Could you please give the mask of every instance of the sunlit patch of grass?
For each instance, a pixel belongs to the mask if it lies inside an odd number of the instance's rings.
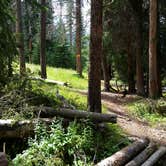
[[[71,69],[66,69],[50,67],[47,67],[47,71],[48,79],[59,81],[65,82],[69,83],[71,87],[78,89],[87,89],[88,84],[87,83],[87,74],[85,73],[83,73],[83,77],[81,77],[76,73],[77,72]],[[35,76],[39,76],[40,70],[40,66],[38,65],[31,64],[27,64],[27,66]]]

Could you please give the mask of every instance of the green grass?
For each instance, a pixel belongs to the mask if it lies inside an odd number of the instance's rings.
[[[85,73],[83,73],[83,77],[81,77],[76,73],[77,72],[71,69],[66,69],[50,67],[47,67],[47,71],[48,79],[54,80],[58,81],[67,82],[71,85],[71,87],[78,89],[87,89],[88,86],[87,81],[88,83],[87,78],[87,74]],[[38,65],[31,64],[27,64],[27,68],[28,68],[36,75],[34,76],[39,76],[40,66]]]
[[[166,100],[162,98],[162,99],[157,100],[145,99],[146,98],[142,99],[133,103],[127,104],[126,106],[128,109],[130,114],[135,117],[141,121],[148,122],[150,125],[155,126],[166,126],[166,119],[165,112],[161,111],[161,107],[164,106],[166,106]]]

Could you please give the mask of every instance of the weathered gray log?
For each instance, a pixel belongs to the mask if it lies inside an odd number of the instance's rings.
[[[16,122],[13,120],[0,120],[0,138],[24,138],[34,134],[34,126],[39,122],[37,121],[41,121],[47,124],[51,124],[52,120],[50,119],[35,119],[31,121],[29,120],[20,121]]]
[[[154,143],[150,143],[148,147],[144,150],[137,156],[131,161],[127,164],[124,166],[136,166],[140,165],[145,162],[148,158],[156,149],[156,145]]]
[[[67,82],[58,81],[54,80],[47,79],[43,79],[39,77],[29,77],[33,80],[37,80],[48,83],[49,84],[53,84],[63,86],[69,86],[69,83]]]
[[[165,154],[166,154],[166,147],[162,147],[164,146],[161,147],[154,153],[149,157],[147,161],[142,164],[142,166],[151,166],[155,165],[158,160]]]
[[[114,114],[104,114],[92,112],[76,110],[66,109],[56,110],[50,107],[43,107],[42,109],[41,107],[40,113],[40,117],[49,118],[49,117],[60,116],[64,118],[75,119],[75,118],[78,119],[88,119],[92,120],[92,121],[97,123],[101,122],[105,122],[116,123],[117,121],[117,116]]]
[[[96,123],[103,122],[110,122],[115,123],[116,121],[116,116],[114,115],[108,114],[104,114],[88,112],[75,110],[70,110],[66,109],[60,110],[58,111],[52,108],[48,107],[42,107],[41,109],[39,108],[36,113],[40,115],[37,115],[41,118],[42,116],[42,119],[39,119],[46,123],[51,123],[51,119],[45,119],[48,118],[52,118],[56,116],[60,116],[64,118],[71,119],[73,119],[78,118],[76,119],[84,118],[88,118]],[[31,121],[27,120],[15,122],[14,120],[0,120],[0,138],[23,138],[33,134],[34,132],[34,128],[35,124],[39,121],[36,119]]]
[[[6,153],[0,152],[0,166],[8,166],[8,161],[5,154]]]
[[[149,141],[146,139],[141,140],[137,141],[130,145],[124,148],[113,155],[112,156],[105,159],[98,163],[96,166],[123,166],[127,163],[141,151],[148,145]]]

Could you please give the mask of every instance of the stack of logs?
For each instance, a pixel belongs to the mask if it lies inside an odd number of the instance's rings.
[[[112,156],[105,159],[98,163],[96,166],[151,166],[155,165],[160,158],[164,155],[166,154],[166,147],[164,146],[157,147],[157,146],[155,143],[151,142],[150,143],[148,139],[143,139],[136,141],[132,144],[124,148],[113,155]]]

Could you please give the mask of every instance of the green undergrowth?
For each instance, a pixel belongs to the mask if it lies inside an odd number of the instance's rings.
[[[71,105],[72,105],[78,109],[82,110],[86,110],[87,108],[87,97],[79,94],[80,93],[74,92],[70,89],[71,88],[60,86],[54,85],[50,85],[49,83],[38,81],[34,81],[33,83],[33,87],[34,89],[38,89],[38,88],[42,89],[44,94],[52,94],[53,98],[57,98],[57,96],[64,98],[64,100],[67,100],[68,104]]]
[[[95,125],[88,121],[75,121],[71,122],[67,128],[64,124],[62,119],[55,121],[48,129],[42,124],[39,123],[36,127],[35,132],[35,138],[30,138],[28,142],[28,149],[26,145],[24,150],[21,154],[19,148],[16,153],[20,152],[10,165],[25,166],[50,166],[54,165],[61,166],[72,165],[76,166],[93,165],[99,161],[111,155],[125,146],[129,144],[129,141],[117,125],[110,124],[106,127],[100,127]],[[87,97],[80,94],[67,87],[58,86],[53,84],[48,83],[40,80],[32,80],[27,76],[21,78],[16,74],[9,82],[6,86],[0,93],[0,106],[1,118],[6,119],[20,120],[37,118],[38,114],[35,108],[41,108],[45,106],[51,107],[58,110],[66,106],[66,105],[72,108],[82,110],[87,110]],[[11,147],[12,153],[8,155],[13,156],[17,155],[13,151],[14,147]]]
[[[38,117],[38,113],[37,109],[41,108],[44,106],[52,107],[56,109],[60,108],[62,104],[61,100],[54,96],[53,94],[43,90],[40,86],[35,83],[34,83],[26,77],[19,78],[21,77],[18,76],[14,76],[9,82],[3,90],[1,90],[0,95],[1,93],[0,100],[0,118],[3,119],[12,119],[18,121],[16,120],[32,119]]]
[[[71,69],[66,69],[50,67],[47,67],[47,71],[48,79],[53,80],[64,82],[70,83],[69,84],[70,86],[77,89],[87,89],[88,86],[87,81],[88,83],[87,78],[87,74],[85,73],[83,73],[83,77],[81,77],[76,73],[77,72]],[[40,66],[38,65],[31,64],[27,64],[27,68],[31,71],[28,71],[32,73],[36,76],[40,77],[39,72],[40,74]]]
[[[18,120],[31,119],[38,117],[38,115],[36,109],[37,107],[37,109],[41,107],[41,109],[45,106],[54,108],[56,110],[60,109],[60,108],[68,106],[72,108],[74,107],[74,108],[82,110],[86,110],[87,106],[87,101],[86,97],[82,96],[79,94],[75,92],[70,91],[70,89],[68,88],[55,85],[51,85],[45,82],[38,80],[31,80],[27,77],[24,77],[20,78],[20,77],[16,75],[9,82],[3,90],[1,90],[0,95],[0,118],[3,119],[12,119],[16,121]]]
[[[166,102],[165,98],[162,98],[158,100],[147,99],[143,98],[145,99],[142,99],[133,103],[131,103],[126,106],[128,109],[130,114],[135,117],[141,121],[148,122],[150,125],[158,127],[162,127],[162,125],[165,129],[166,125]]]
[[[130,143],[128,139],[124,136],[119,128],[115,125],[111,124],[104,129],[100,128],[88,121],[81,121],[77,122],[77,121],[70,122],[67,128],[63,128],[63,120],[57,120],[51,125],[50,130],[46,129],[42,124],[37,124],[35,131],[35,139],[29,139],[29,148],[21,154],[17,155],[13,162],[13,166],[41,166],[39,165],[48,166],[56,165],[59,166],[65,166],[69,165],[78,166],[91,166],[98,162],[102,159],[111,155],[122,148]]]

